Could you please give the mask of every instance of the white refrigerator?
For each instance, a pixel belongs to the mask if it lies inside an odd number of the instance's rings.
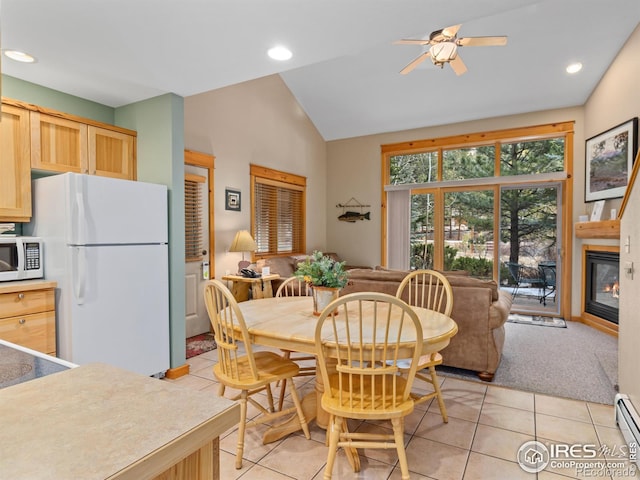
[[[163,185],[69,173],[34,179],[32,189],[34,210],[31,222],[24,226],[23,233],[44,238],[44,279],[57,281],[56,302],[57,353],[60,358],[80,365],[92,362],[104,362],[148,376],[162,376],[170,366],[168,250],[168,200],[167,187]]]

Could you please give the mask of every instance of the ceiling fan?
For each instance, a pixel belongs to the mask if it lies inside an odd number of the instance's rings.
[[[461,75],[465,73],[467,69],[461,58],[458,55],[458,47],[467,46],[499,46],[506,45],[507,41],[507,36],[465,37],[458,38],[457,33],[462,24],[459,24],[434,31],[430,34],[429,39],[404,39],[394,42],[394,44],[424,45],[430,45],[429,49],[425,51],[403,68],[399,73],[406,74],[410,72],[418,65],[427,58],[430,57],[434,65],[443,67],[445,63],[449,63],[456,74]]]

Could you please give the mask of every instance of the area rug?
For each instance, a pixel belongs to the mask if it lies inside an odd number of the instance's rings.
[[[562,328],[566,328],[566,324],[565,320],[561,318],[532,315],[510,314],[508,318],[508,322],[532,325],[555,327]]]
[[[188,359],[206,352],[216,349],[216,344],[213,333],[206,333],[191,337],[186,339],[186,358]]]

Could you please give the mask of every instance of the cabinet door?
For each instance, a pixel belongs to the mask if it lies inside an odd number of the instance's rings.
[[[29,221],[31,214],[31,182],[29,131],[29,112],[23,109],[2,104],[0,128],[0,221],[22,222]]]
[[[89,173],[97,175],[132,180],[136,180],[135,149],[135,137],[122,133],[94,126],[88,125],[89,151]]]
[[[78,122],[44,114],[39,112],[31,112],[31,168],[57,172],[88,173],[87,138],[87,125]]]

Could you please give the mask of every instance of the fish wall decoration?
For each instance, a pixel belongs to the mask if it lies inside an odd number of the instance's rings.
[[[370,220],[370,212],[362,213],[351,211],[347,211],[339,216],[337,220],[354,223],[359,220]]]

